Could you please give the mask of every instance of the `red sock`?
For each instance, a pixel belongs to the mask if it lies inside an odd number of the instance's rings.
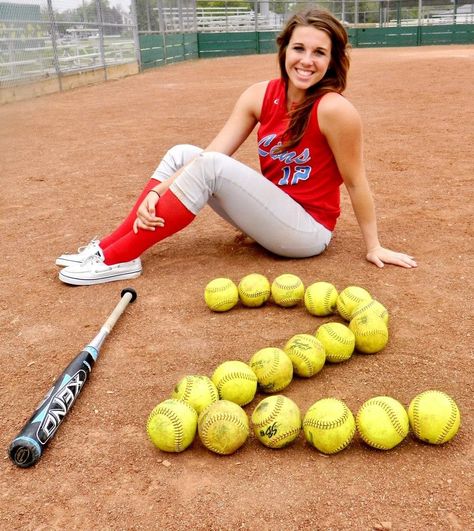
[[[143,190],[132,209],[128,215],[114,232],[105,237],[100,240],[100,246],[103,250],[132,230],[133,224],[136,218],[136,213],[140,205],[150,190],[159,184],[159,181],[155,179],[150,179]]]
[[[120,238],[110,245],[104,248],[101,241],[100,245],[103,250],[104,254],[105,263],[110,265],[122,262],[128,262],[140,256],[143,252],[156,243],[179,231],[188,225],[195,217],[177,198],[170,190],[167,190],[159,200],[156,209],[156,215],[163,218],[166,221],[164,227],[156,227],[155,231],[151,231],[139,229],[137,234],[134,233],[132,228]]]

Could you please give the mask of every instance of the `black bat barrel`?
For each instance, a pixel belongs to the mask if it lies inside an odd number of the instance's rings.
[[[87,350],[82,351],[63,372],[38,406],[19,434],[15,438],[10,445],[8,451],[9,456],[16,465],[23,468],[27,468],[35,464],[40,458],[43,451],[57,430],[74,403],[88,377],[97,357],[97,352],[92,348],[86,347]]]
[[[44,449],[54,435],[80,393],[96,361],[102,344],[129,302],[134,302],[137,297],[136,291],[132,288],[127,288],[121,291],[121,299],[96,336],[70,364],[56,381],[25,425],[9,446],[8,451],[9,456],[16,465],[23,468],[27,468],[35,464],[40,458]]]

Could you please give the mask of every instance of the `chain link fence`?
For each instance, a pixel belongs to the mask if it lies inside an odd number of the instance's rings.
[[[131,2],[119,4],[115,7],[110,7],[107,0],[26,0],[22,3],[5,0],[0,2],[0,87],[56,76],[60,84],[63,77],[68,74],[91,70],[102,69],[104,77],[107,80],[107,67],[139,61],[137,46],[138,40],[136,22]]]
[[[142,69],[198,57],[203,58],[236,55],[271,53],[276,51],[275,38],[285,22],[294,12],[316,6],[303,0],[290,1],[277,1],[263,0],[255,1],[233,0],[224,1],[164,0],[136,0]],[[414,46],[429,44],[448,44],[474,42],[474,4],[459,4],[457,0],[320,0],[317,5],[331,11],[346,27],[353,47]]]
[[[139,67],[156,66],[173,61],[205,56],[216,51],[212,34],[236,43],[231,53],[264,53],[273,50],[274,37],[291,13],[317,5],[306,1],[239,0],[217,1],[185,0],[0,0],[0,89],[38,80],[57,80],[60,90],[70,74],[99,73],[107,81],[115,65],[135,65],[135,74]],[[316,4],[329,10],[347,26],[349,33],[365,27],[369,33],[374,28],[413,26],[422,27],[433,25],[474,25],[474,3],[464,3],[460,0],[375,0],[371,1],[351,0],[321,0]],[[233,33],[245,36],[253,33],[268,40],[246,49],[237,35],[228,37]],[[210,39],[211,50],[201,48]],[[440,43],[438,36],[432,43]],[[229,54],[225,48],[222,53]]]
[[[349,0],[322,0],[316,3],[301,0],[291,1],[247,1],[241,0],[217,1],[173,0],[136,0],[139,33],[207,32],[279,31],[284,23],[294,12],[317,5],[329,10],[340,20],[349,27],[381,27],[450,24],[474,24],[474,3],[466,3],[461,0],[377,0],[371,1]]]

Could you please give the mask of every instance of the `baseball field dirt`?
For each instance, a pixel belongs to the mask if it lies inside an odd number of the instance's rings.
[[[205,146],[224,122],[240,92],[251,83],[278,76],[276,55],[267,55],[198,60],[167,66],[124,79],[0,107],[1,222],[0,383],[1,420],[0,527],[3,531],[82,529],[121,530],[295,530],[465,530],[473,528],[472,290],[474,241],[472,221],[474,121],[472,117],[472,87],[474,79],[474,45],[353,50],[347,97],[359,108],[364,125],[367,172],[376,201],[381,241],[385,246],[414,255],[420,265],[411,271],[391,266],[380,269],[365,261],[363,243],[346,192],[342,191],[342,212],[330,247],[320,257],[296,260],[275,257],[229,226],[207,207],[188,228],[143,255],[144,274],[135,280],[88,287],[71,287],[59,282],[55,257],[113,229],[122,218],[167,149],[178,142]],[[320,397],[342,398],[355,415],[366,399],[383,394],[394,398],[407,407],[414,395],[431,388],[447,392],[458,404],[463,419],[455,439],[439,447],[418,442],[411,434],[391,451],[372,450],[356,434],[350,447],[330,457],[307,445],[302,434],[292,445],[275,451],[262,445],[253,434],[235,454],[221,457],[207,450],[197,438],[182,454],[160,452],[149,442],[144,425],[153,406],[169,397],[175,384],[187,374],[210,375],[223,360],[248,360],[258,349],[282,345],[295,333],[314,333],[319,325],[342,318],[311,316],[302,305],[284,309],[271,302],[260,308],[236,307],[226,313],[213,313],[204,304],[203,289],[213,277],[228,277],[236,281],[254,271],[273,279],[283,273],[297,274],[306,285],[323,279],[341,290],[350,284],[364,287],[390,311],[390,341],[385,349],[374,355],[355,354],[345,363],[328,364],[313,378],[295,378],[283,393],[297,403],[303,413]],[[27,469],[16,468],[7,457],[7,447],[66,364],[94,336],[128,284],[139,293],[105,343],[90,380],[37,466]],[[254,134],[235,155],[246,164],[258,167]],[[267,396],[259,392],[245,410],[250,417],[258,401]]]

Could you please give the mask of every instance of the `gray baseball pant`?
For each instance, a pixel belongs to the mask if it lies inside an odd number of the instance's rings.
[[[249,236],[266,249],[280,256],[298,258],[313,256],[323,252],[331,241],[332,232],[319,223],[286,193],[259,173],[233,158],[217,152],[205,152],[200,148],[190,145],[176,145],[168,151],[151,177],[160,181],[164,181],[169,178],[178,170],[192,161],[172,183],[170,189],[183,204],[195,215],[207,204],[220,216]]]

